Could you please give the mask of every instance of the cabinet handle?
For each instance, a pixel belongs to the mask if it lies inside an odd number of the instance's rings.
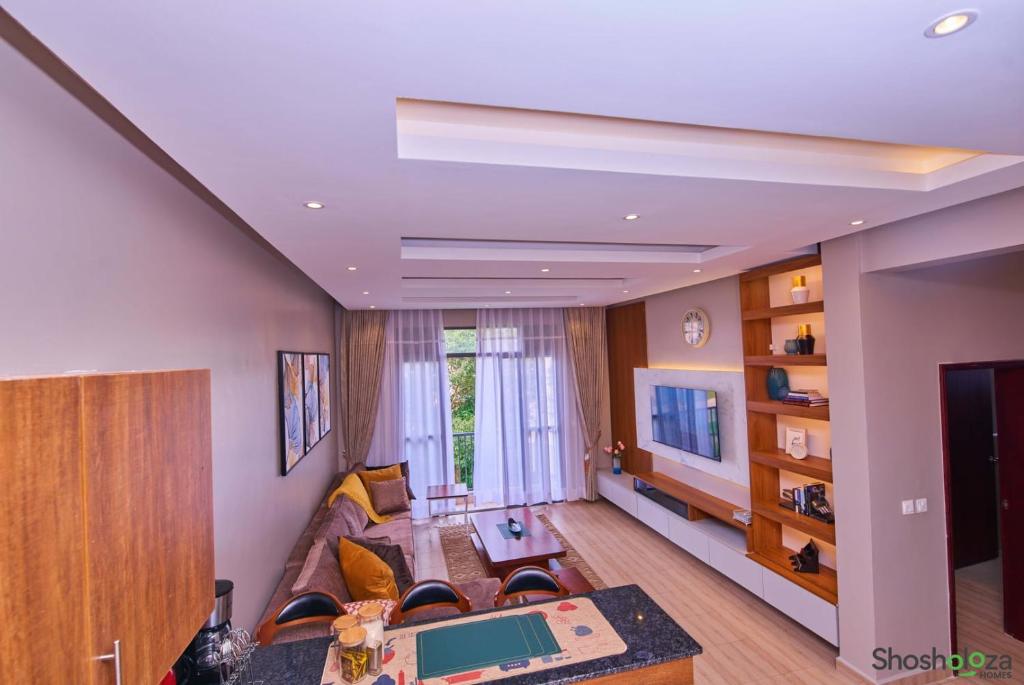
[[[120,640],[116,640],[112,643],[114,648],[112,653],[98,656],[95,659],[102,662],[113,661],[115,672],[115,685],[122,685],[121,649],[121,644]]]

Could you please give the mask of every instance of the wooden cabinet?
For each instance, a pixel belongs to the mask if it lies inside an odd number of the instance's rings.
[[[121,642],[121,677],[125,684],[158,683],[209,614],[213,603],[213,564],[210,393],[209,371],[175,371],[0,381],[0,501],[5,517],[0,573],[4,579],[3,614],[6,624],[0,643],[2,682],[71,682],[89,685],[114,685],[115,664],[94,658],[112,652],[115,639]]]

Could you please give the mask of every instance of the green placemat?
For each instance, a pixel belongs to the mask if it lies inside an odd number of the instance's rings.
[[[516,537],[516,535],[510,531],[507,523],[503,523],[499,524],[496,524],[504,539],[511,539]],[[524,526],[519,537],[527,537],[531,536],[529,529]]]
[[[417,663],[417,677],[421,680],[440,677],[506,663],[559,653],[561,649],[542,614],[525,614],[462,624],[423,631],[416,635]]]

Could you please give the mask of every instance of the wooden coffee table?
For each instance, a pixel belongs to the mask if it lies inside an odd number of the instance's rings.
[[[476,529],[473,539],[481,558],[490,575],[503,579],[511,571],[524,566],[533,565],[548,567],[557,559],[566,556],[566,551],[558,541],[539,520],[534,517],[528,508],[501,510],[473,513],[470,517]],[[497,525],[507,523],[510,516],[520,521],[530,534],[518,538],[504,538]]]

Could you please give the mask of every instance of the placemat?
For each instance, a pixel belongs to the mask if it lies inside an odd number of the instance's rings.
[[[562,652],[542,615],[534,614],[507,616],[472,623],[441,627],[419,632],[416,637],[417,661],[417,674],[421,680],[455,674],[510,662],[556,654]]]
[[[507,523],[502,523],[500,524],[496,524],[504,539],[511,539],[516,537],[516,534],[510,531]],[[522,531],[518,537],[530,537],[531,535],[530,530],[523,525]]]
[[[378,677],[368,676],[360,685],[447,685],[457,682],[464,685],[486,682],[521,674],[539,672],[567,665],[624,653],[628,647],[589,598],[577,598],[513,607],[482,615],[455,617],[444,622],[396,627],[385,631],[384,669]],[[561,651],[543,656],[518,659],[490,666],[475,667],[469,671],[418,680],[417,637],[420,633],[453,626],[479,623],[503,617],[537,615],[545,621]],[[322,685],[343,685],[332,651],[328,650],[321,681]]]

